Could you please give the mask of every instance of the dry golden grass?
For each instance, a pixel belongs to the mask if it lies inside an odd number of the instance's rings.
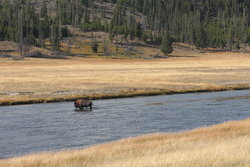
[[[225,123],[220,125],[206,128],[202,128],[183,133],[167,134],[161,134],[147,135],[135,138],[125,139],[115,142],[95,146],[82,150],[64,151],[56,153],[47,153],[32,155],[0,161],[0,167],[4,167],[8,166],[15,167],[78,167],[82,166],[87,167],[151,167],[211,167],[211,166],[218,167],[250,167],[250,119],[242,121]]]
[[[230,53],[208,53],[204,54],[196,54],[191,57],[171,57],[166,59],[144,60],[123,60],[83,58],[72,58],[68,60],[38,59],[27,59],[20,61],[15,61],[7,59],[0,59],[0,103],[14,103],[20,101],[25,102],[38,102],[70,100],[75,98],[88,96],[100,98],[102,97],[127,96],[135,94],[139,95],[150,94],[158,94],[176,92],[185,92],[205,90],[222,90],[244,88],[249,88],[250,82],[250,54]]]

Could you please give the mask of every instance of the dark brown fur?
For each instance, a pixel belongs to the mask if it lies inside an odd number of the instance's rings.
[[[77,99],[74,103],[74,105],[76,109],[79,108],[80,110],[84,110],[84,108],[88,108],[89,107],[91,111],[92,109],[92,105],[93,105],[92,101],[88,100],[81,99]]]

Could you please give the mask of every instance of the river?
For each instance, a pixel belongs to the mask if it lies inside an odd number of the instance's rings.
[[[75,112],[73,102],[11,106],[6,106],[0,107],[0,159],[40,152],[55,151],[66,149],[82,148],[119,139],[157,132],[169,132],[184,131],[200,127],[221,123],[226,121],[246,119],[250,117],[250,90],[234,91],[206,93],[183,94],[163,96],[142,97],[118,99],[102,100],[94,101],[93,112]]]

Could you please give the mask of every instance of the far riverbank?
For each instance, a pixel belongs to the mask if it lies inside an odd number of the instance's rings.
[[[250,89],[250,53],[218,52],[216,53],[208,53],[192,54],[184,56],[171,56],[165,59],[142,60],[136,59],[128,59],[124,60],[118,59],[102,59],[73,57],[65,60],[30,58],[18,61],[2,58],[0,62],[0,105],[10,105],[72,101],[78,98],[99,99],[104,99],[143,96],[162,95],[182,93],[206,92],[219,91]]]

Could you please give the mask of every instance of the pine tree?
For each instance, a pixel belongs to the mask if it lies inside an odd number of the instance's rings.
[[[59,32],[60,34],[58,21],[59,20],[55,19],[52,24],[51,27],[50,41],[51,41],[52,50],[57,51],[59,51],[60,45],[60,36]]]
[[[250,47],[250,27],[248,27],[247,30],[247,42]]]
[[[106,38],[104,36],[103,43],[103,55],[107,57],[108,60],[109,56],[111,56],[110,47],[110,45]]]
[[[140,23],[136,23],[136,24],[135,28],[136,26],[135,31],[136,37],[141,38],[142,34],[141,24]]]
[[[199,27],[198,25],[197,32],[197,38],[196,47],[199,48],[204,48],[208,46],[207,41],[207,35],[203,26],[201,24]]]
[[[190,37],[191,41],[192,46],[193,46],[197,43],[197,39],[196,34],[194,27],[192,27],[191,34],[191,39]],[[193,48],[192,47],[192,49],[193,49]]]
[[[170,35],[168,31],[166,31],[163,35],[162,40],[161,51],[165,54],[169,54],[173,52],[172,41]]]
[[[43,4],[40,12],[39,30],[38,29],[39,33],[40,46],[44,48],[45,46],[45,39],[49,37],[50,32],[49,31],[49,22],[50,22],[47,10],[47,5],[45,0],[43,0]]]
[[[48,17],[47,5],[45,0],[43,0],[43,2],[40,13],[40,17],[44,19]]]
[[[97,53],[98,52],[98,48],[99,46],[94,36],[93,31],[91,34],[91,42],[92,40],[91,44],[91,48],[93,52],[93,53]]]

